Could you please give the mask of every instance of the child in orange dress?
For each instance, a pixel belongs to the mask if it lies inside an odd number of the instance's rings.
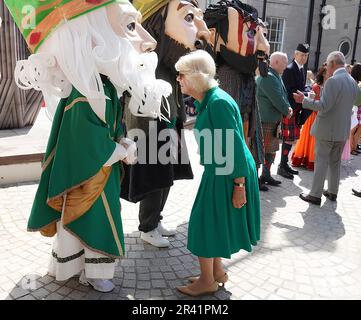
[[[315,138],[310,135],[311,128],[317,116],[317,112],[314,111],[308,118],[303,126],[301,131],[300,138],[297,143],[291,158],[293,167],[304,167],[309,170],[314,170],[314,164],[315,156],[314,152],[315,148]],[[316,77],[316,83],[311,87],[316,96],[315,99],[320,100],[323,85],[327,79],[327,70],[325,66],[322,66],[319,71]]]

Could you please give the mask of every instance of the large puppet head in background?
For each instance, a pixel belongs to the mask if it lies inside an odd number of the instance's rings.
[[[157,40],[158,44],[156,50],[159,57],[159,63],[165,64],[175,70],[174,65],[182,55],[197,49],[204,49],[207,45],[210,35],[210,33],[203,19],[203,14],[201,10],[198,6],[198,2],[194,0],[134,0],[133,3],[137,9],[141,11],[143,15],[143,25],[152,36]]]
[[[157,55],[153,51],[156,46],[156,42],[152,37],[141,25],[141,14],[126,0],[26,0],[20,5],[18,0],[4,0],[28,44],[29,48],[33,53],[28,60],[18,62],[16,68],[15,75],[18,85],[24,89],[34,89],[43,91],[45,102],[49,108],[56,106],[59,99],[68,97],[73,86],[87,98],[92,108],[101,120],[105,121],[105,102],[107,98],[104,93],[101,75],[107,76],[117,89],[120,95],[126,90],[132,94],[129,107],[134,114],[139,115],[156,117],[161,115],[160,109],[162,97],[171,94],[171,86],[164,81],[155,79],[155,71],[157,64]],[[29,27],[29,22],[24,20],[30,18],[20,15],[24,5],[34,9],[33,13],[35,25]]]
[[[215,4],[210,5],[205,12],[204,18],[211,33],[211,38],[210,42],[213,48],[214,52],[219,54],[225,61],[233,66],[241,72],[250,73],[254,72],[259,65],[262,76],[267,74],[267,62],[270,46],[265,36],[265,32],[266,26],[260,18],[259,20],[257,10],[252,6],[245,4],[238,0],[223,0]]]

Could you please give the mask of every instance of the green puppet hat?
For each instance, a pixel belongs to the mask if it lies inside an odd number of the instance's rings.
[[[106,5],[114,3],[129,3],[129,0],[22,0],[4,0],[13,18],[26,41],[31,52],[34,53],[38,50],[43,41],[58,27],[67,20],[70,20]]]

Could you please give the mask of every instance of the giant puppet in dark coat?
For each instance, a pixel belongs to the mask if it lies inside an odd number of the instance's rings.
[[[255,72],[258,66],[261,76],[267,76],[268,67],[267,62],[270,46],[264,34],[265,24],[259,19],[257,10],[252,6],[245,4],[238,0],[228,1],[223,1],[210,5],[206,10],[204,18],[211,33],[211,44],[213,48],[218,68],[218,74],[220,82],[220,87],[226,91],[235,99],[239,106],[243,122],[243,127],[246,140],[255,160],[258,165],[264,163],[264,157],[263,138],[260,117],[255,95]]]
[[[203,14],[196,1],[166,0],[134,0],[133,4],[143,15],[143,26],[157,41],[156,51],[159,59],[156,73],[158,77],[170,83],[173,89],[171,96],[164,103],[169,105],[169,114],[164,109],[163,115],[167,120],[136,117],[126,110],[125,121],[129,137],[133,138],[138,137],[138,150],[142,149],[143,155],[138,153],[138,160],[141,162],[146,150],[145,162],[126,167],[126,172],[122,185],[122,197],[133,202],[140,202],[139,217],[140,221],[139,230],[146,234],[156,229],[158,224],[162,218],[161,214],[167,199],[170,188],[175,180],[184,179],[192,179],[193,175],[182,131],[186,117],[182,94],[180,90],[179,84],[176,80],[177,75],[174,66],[181,56],[199,48],[205,48],[209,39],[210,33],[203,19]],[[162,158],[163,151],[169,149],[170,144],[172,146],[167,155],[172,159],[172,163]],[[161,135],[167,136],[167,131],[172,134],[172,138],[162,142]],[[141,129],[146,134],[138,136],[137,130]]]

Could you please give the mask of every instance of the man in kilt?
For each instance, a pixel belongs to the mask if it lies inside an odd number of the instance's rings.
[[[283,117],[282,123],[282,134],[283,142],[282,147],[281,162],[278,168],[278,174],[288,179],[293,179],[298,173],[298,171],[291,168],[288,163],[289,158],[289,154],[292,148],[292,145],[296,143],[300,136],[301,125],[297,123],[297,116],[302,109],[302,105],[296,103],[293,97],[293,93],[297,92],[298,90],[304,92],[306,81],[306,71],[303,66],[307,63],[309,52],[309,44],[299,44],[296,49],[293,62],[285,69],[282,77],[284,84],[287,90],[289,102],[293,110],[293,114],[291,118]]]
[[[281,76],[288,64],[288,58],[286,54],[281,52],[274,52],[270,58],[270,68],[267,77],[256,77],[257,89],[256,96],[259,107],[264,138],[265,154],[265,161],[260,179],[260,183],[275,186],[281,184],[281,182],[274,179],[271,175],[271,165],[273,164],[276,154],[279,149],[279,140],[277,130],[283,116],[290,118],[293,112],[290,104],[288,100],[287,91],[283,83]]]

